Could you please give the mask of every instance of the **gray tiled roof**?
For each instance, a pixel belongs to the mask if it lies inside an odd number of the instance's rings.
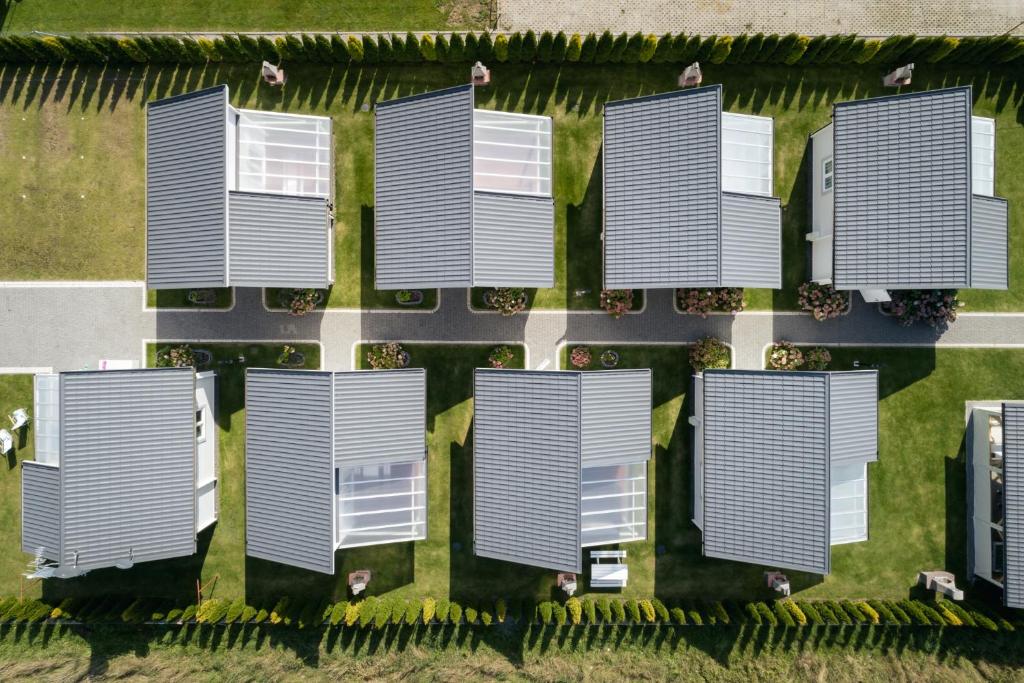
[[[473,86],[466,85],[376,104],[375,163],[375,284],[378,289],[449,287],[469,287],[472,279],[471,247],[473,188]]]
[[[226,127],[227,87],[222,85],[150,103],[147,107],[146,153],[147,284],[150,289],[225,286],[226,194]]]
[[[971,286],[977,288],[1007,289],[1009,285],[1008,268],[1008,205],[1006,199],[976,195],[972,196],[971,245]]]
[[[671,287],[684,284],[714,286],[719,283],[719,239],[721,172],[721,86],[713,86],[609,103],[605,104],[604,134],[604,281],[607,288]]]
[[[698,286],[781,287],[781,209],[779,199],[722,191],[722,117],[721,86],[715,85],[608,103],[605,108],[604,135],[604,287],[623,288]]]
[[[473,214],[473,286],[489,286],[554,287],[554,211],[552,198],[477,191],[474,195]]]
[[[421,368],[384,371],[325,372],[321,371],[249,369],[246,376],[246,455],[247,555],[329,574],[334,573],[335,531],[335,467],[417,462],[426,458],[426,373]]]
[[[726,287],[754,287],[778,289],[782,287],[781,224],[781,206],[779,198],[723,192],[721,201],[722,241],[720,285]]]
[[[229,234],[229,276],[233,286],[326,288],[331,282],[330,243],[332,236],[326,198],[302,197],[259,193],[229,192],[230,229]]]
[[[1024,403],[1004,403],[1003,407],[1004,467],[1004,545],[1005,549],[1004,564],[1004,600],[1007,607],[1024,608]]]
[[[839,289],[958,287],[971,286],[971,258],[972,188],[971,177],[971,87],[956,88],[839,103],[834,108],[834,153],[835,167],[834,282]]]
[[[651,378],[650,370],[601,372],[480,370],[475,371],[474,458],[474,549],[479,556],[556,570],[581,572],[581,491],[583,466],[644,462],[650,458],[651,444],[650,420]]]
[[[703,395],[695,404],[702,412],[697,415],[696,480],[702,483],[702,490],[695,497],[703,506],[693,514],[702,526],[705,556],[827,574],[830,568],[830,467],[833,462],[869,461],[876,458],[877,372],[869,371],[845,373],[746,371],[706,371],[695,386]],[[831,437],[834,428],[846,438]]]
[[[45,557],[65,567],[86,571],[114,566],[131,558],[135,563],[194,554],[196,543],[195,476],[195,372],[191,368],[181,369],[64,372],[58,376],[60,436],[59,466],[54,467],[28,462],[23,468],[23,549],[34,554],[39,546],[45,547]],[[48,513],[39,508],[50,505]]]

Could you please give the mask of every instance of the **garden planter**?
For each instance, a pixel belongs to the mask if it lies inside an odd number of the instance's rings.
[[[408,367],[411,361],[411,357],[408,351],[402,350],[399,354],[399,367],[403,368]]]
[[[490,308],[497,308],[494,299],[494,292],[491,290],[487,290],[483,295],[483,300],[486,306]],[[528,300],[528,295],[524,292],[516,301],[515,308],[518,310],[523,309],[526,307]],[[498,311],[504,314],[504,311]]]
[[[618,353],[611,350],[609,350],[602,353],[600,359],[602,367],[609,369],[616,367],[620,361],[620,357]]]
[[[395,298],[397,304],[401,306],[415,306],[421,304],[424,299],[424,293],[420,290],[410,290],[410,299],[404,301],[399,297],[399,293],[396,293]]]
[[[281,308],[290,309],[293,296],[292,295],[292,290],[281,290],[279,294],[279,304]],[[321,290],[317,290],[314,296],[314,306],[319,306],[323,303],[324,297],[324,292]]]
[[[187,300],[190,304],[197,306],[208,306],[213,305],[216,301],[216,292],[211,289],[194,289],[188,291]]]
[[[278,362],[278,365],[289,368],[296,368],[304,366],[305,362],[304,354],[301,352],[293,352],[288,356],[287,360]]]
[[[193,352],[195,360],[195,368],[204,368],[209,366],[213,360],[213,356],[211,351],[204,349],[194,349]]]

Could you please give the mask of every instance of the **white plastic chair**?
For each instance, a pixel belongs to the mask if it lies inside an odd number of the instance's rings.
[[[29,417],[25,409],[20,408],[13,411],[8,417],[12,424],[12,429],[16,431],[28,423]]]
[[[0,428],[0,455],[6,455],[13,449],[13,438],[9,431]]]

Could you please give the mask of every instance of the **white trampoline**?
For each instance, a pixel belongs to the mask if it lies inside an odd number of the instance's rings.
[[[722,112],[722,191],[768,196],[772,196],[773,190],[772,164],[773,136],[773,119],[765,117]]]
[[[855,463],[846,465],[832,465],[831,470],[831,545],[835,545],[863,541],[868,538],[867,519],[867,467],[865,463]]]
[[[345,548],[395,542],[421,540],[426,537],[426,494],[425,461],[407,463],[343,467],[335,469],[338,518],[337,531],[338,535],[337,548]]]
[[[329,198],[331,187],[331,120],[325,117],[263,112],[248,110],[236,110],[237,162],[237,190],[243,191]]]
[[[993,119],[974,116],[972,120],[972,147],[971,151],[972,171],[972,192],[979,195],[994,196],[994,163],[995,141],[995,125]]]
[[[547,197],[551,196],[551,119],[547,117],[474,109],[474,190],[521,194]]]
[[[585,467],[582,471],[582,502],[581,511],[583,547],[640,540],[646,538],[647,500],[646,463],[641,462],[627,465]]]

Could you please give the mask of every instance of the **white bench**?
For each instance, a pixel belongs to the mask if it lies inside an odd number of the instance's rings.
[[[622,561],[626,559],[626,551],[591,551],[590,556],[592,563],[590,584],[591,588],[623,588],[627,586],[628,580],[628,566]]]

